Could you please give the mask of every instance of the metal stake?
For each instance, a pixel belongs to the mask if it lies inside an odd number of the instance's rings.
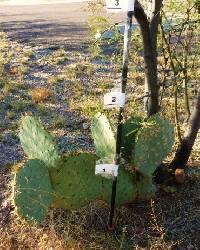
[[[122,80],[121,89],[122,93],[125,93],[126,89],[127,81],[128,68],[129,60],[129,48],[131,35],[133,11],[129,11],[127,14],[127,22],[125,27],[124,38],[124,44],[123,61],[122,76]],[[116,165],[120,165],[121,155],[121,147],[122,127],[122,123],[123,117],[124,107],[121,107],[119,111],[117,129],[116,151],[115,163]],[[108,227],[110,230],[114,230],[116,228],[113,224],[113,220],[115,208],[116,193],[117,187],[117,177],[114,177],[112,185],[111,206],[110,214],[109,218]]]

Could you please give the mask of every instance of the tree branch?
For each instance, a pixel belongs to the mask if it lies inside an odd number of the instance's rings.
[[[144,26],[149,26],[148,18],[144,10],[144,9],[138,0],[136,0],[135,3],[134,15],[136,19],[139,24],[139,25]]]
[[[163,0],[154,0],[154,9],[152,10],[153,14],[150,22],[150,32],[152,41],[152,45],[156,50],[157,46],[157,38],[158,30],[158,26],[160,22],[160,12],[162,5]]]
[[[149,99],[145,99],[145,107],[147,110],[148,116],[152,115],[158,112],[159,108],[158,96],[159,96],[158,92],[157,75],[157,66],[156,53],[157,47],[153,48],[152,45],[152,41],[150,29],[150,24],[148,20],[148,18],[142,6],[138,0],[136,0],[135,4],[135,8],[134,15],[138,23],[139,23],[142,35],[144,47],[144,51],[145,73],[145,96],[147,93],[150,97]],[[157,33],[156,35],[156,40],[157,38]]]
[[[200,90],[198,93],[195,107],[189,121],[189,129],[184,139],[183,139],[182,143],[180,147],[177,151],[174,159],[170,165],[173,170],[177,169],[178,168],[182,168],[184,169],[187,163],[189,158],[194,144],[199,130],[200,128]]]

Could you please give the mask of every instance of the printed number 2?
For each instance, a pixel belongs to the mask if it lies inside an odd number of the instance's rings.
[[[119,6],[119,0],[115,0],[115,6]]]

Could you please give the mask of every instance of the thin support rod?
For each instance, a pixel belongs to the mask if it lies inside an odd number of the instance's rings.
[[[129,54],[129,49],[131,37],[132,23],[133,11],[129,11],[127,14],[128,18],[127,17],[127,22],[125,27],[124,38],[124,46],[123,59],[122,76],[122,80],[121,89],[122,93],[126,93],[127,78],[128,74]],[[117,130],[116,149],[115,165],[120,165],[121,155],[121,146],[122,128],[122,124],[124,108],[122,106],[119,111],[117,126]],[[113,221],[115,209],[115,205],[117,186],[117,177],[113,178],[112,188],[111,203],[111,207],[108,225],[111,230],[113,227]]]

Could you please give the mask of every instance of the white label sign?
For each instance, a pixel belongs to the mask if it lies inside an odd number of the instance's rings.
[[[108,11],[111,12],[121,12],[134,11],[134,8],[135,0],[106,0],[106,6]]]
[[[125,93],[123,93],[118,91],[115,91],[105,94],[104,99],[104,107],[105,109],[109,109],[119,107],[124,107],[125,103]]]
[[[100,165],[96,165],[95,171],[95,175],[101,175],[102,177],[109,178],[117,177],[118,175],[118,167],[119,167],[118,165],[110,164],[98,164]]]

